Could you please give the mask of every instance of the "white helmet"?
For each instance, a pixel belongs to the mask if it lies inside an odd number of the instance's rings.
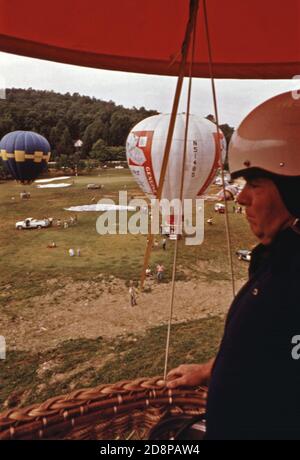
[[[255,108],[242,122],[233,135],[229,147],[229,152],[228,156],[230,172],[233,178],[246,175],[258,169],[273,174],[283,176],[300,176],[300,96],[294,92],[286,92],[270,99]]]

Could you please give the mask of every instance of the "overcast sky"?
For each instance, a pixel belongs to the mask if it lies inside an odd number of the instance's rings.
[[[177,78],[101,70],[63,64],[23,57],[5,53],[0,53],[0,87],[31,88],[46,90],[53,90],[60,93],[77,92],[82,95],[92,96],[106,101],[110,100],[129,108],[143,106],[148,109],[154,109],[165,113],[171,111],[173,97]],[[227,123],[233,126],[237,126],[247,113],[262,101],[278,93],[291,89],[300,88],[300,80],[216,80],[220,124]],[[193,84],[191,112],[203,116],[213,112],[210,80],[195,78]],[[179,112],[186,111],[186,92],[184,91],[181,97]]]

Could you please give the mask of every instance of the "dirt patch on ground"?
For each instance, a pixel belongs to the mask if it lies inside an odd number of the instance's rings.
[[[111,277],[107,281],[100,276],[92,281],[76,282],[66,278],[61,288],[62,280],[51,279],[46,282],[47,288],[51,287],[52,292],[32,299],[24,304],[18,310],[19,314],[11,316],[8,309],[8,313],[1,316],[1,328],[4,332],[8,349],[30,350],[40,352],[55,346],[66,340],[80,338],[113,337],[130,333],[141,333],[150,327],[168,323],[171,287],[171,283],[157,284],[156,280],[147,281],[148,292],[139,292],[137,299],[137,306],[130,307],[128,288],[123,281]],[[211,315],[224,315],[227,311],[232,299],[232,291],[230,281],[214,281],[213,283],[202,280],[176,281],[173,322],[179,322],[202,318]],[[239,281],[237,288],[244,282]]]

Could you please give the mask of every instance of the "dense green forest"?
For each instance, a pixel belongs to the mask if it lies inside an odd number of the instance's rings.
[[[51,161],[56,161],[58,167],[65,166],[73,168],[75,164],[83,167],[87,159],[96,166],[104,161],[126,160],[125,147],[125,142],[131,128],[142,119],[158,113],[153,110],[147,110],[143,107],[128,109],[111,101],[107,102],[86,96],[82,96],[77,93],[71,94],[60,94],[53,91],[43,91],[31,89],[13,89],[6,89],[6,99],[0,100],[1,113],[0,122],[0,138],[12,130],[28,130],[35,131],[45,136],[50,143],[52,152]],[[234,129],[227,125],[221,126],[228,142]],[[74,144],[79,138],[82,142],[82,146],[75,148]],[[211,114],[207,118],[212,119]]]
[[[77,93],[71,94],[67,93],[63,95],[50,91],[39,91],[31,89],[13,89],[6,89],[6,99],[0,101],[1,110],[0,127],[0,138],[8,132],[16,130],[33,130],[43,135],[49,140],[52,150],[52,160],[57,160],[63,155],[73,155],[75,150],[74,145],[76,140],[81,139],[83,143],[79,153],[81,158],[94,158],[103,161],[110,159],[125,158],[125,141],[131,128],[142,119],[158,113],[154,111],[148,111],[144,107],[128,109],[111,101],[107,102],[86,96],[82,96]]]

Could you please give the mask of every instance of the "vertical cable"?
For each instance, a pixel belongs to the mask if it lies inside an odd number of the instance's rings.
[[[192,72],[194,59],[195,49],[196,27],[197,19],[197,16],[194,17],[193,32],[192,54],[189,69],[189,82],[187,100],[186,118],[185,123],[184,146],[181,170],[180,199],[181,207],[181,212],[179,217],[180,219],[180,224],[182,229],[182,220],[183,212],[182,214],[184,180],[185,166],[187,149],[188,129],[189,125],[190,105],[191,98],[192,82]],[[164,380],[166,380],[168,366],[169,350],[170,344],[171,328],[173,316],[173,312],[175,291],[175,280],[177,263],[178,245],[178,238],[176,238],[174,251],[172,273],[171,297],[170,301],[169,316],[167,336],[165,355]]]
[[[218,146],[217,148],[221,150],[219,140],[219,123],[217,101],[213,71],[212,62],[212,55],[210,37],[209,32],[207,11],[206,4],[206,0],[203,0],[204,19],[205,25],[206,38],[207,42],[209,59],[209,70],[212,88],[213,99],[215,116],[217,131],[217,138]],[[231,249],[231,237],[229,225],[228,212],[228,206],[226,198],[225,188],[224,169],[222,158],[220,159],[221,167],[222,185],[224,197],[225,211],[225,222],[227,241],[227,245],[231,275],[233,297],[235,297],[235,283],[233,267],[233,263]]]

